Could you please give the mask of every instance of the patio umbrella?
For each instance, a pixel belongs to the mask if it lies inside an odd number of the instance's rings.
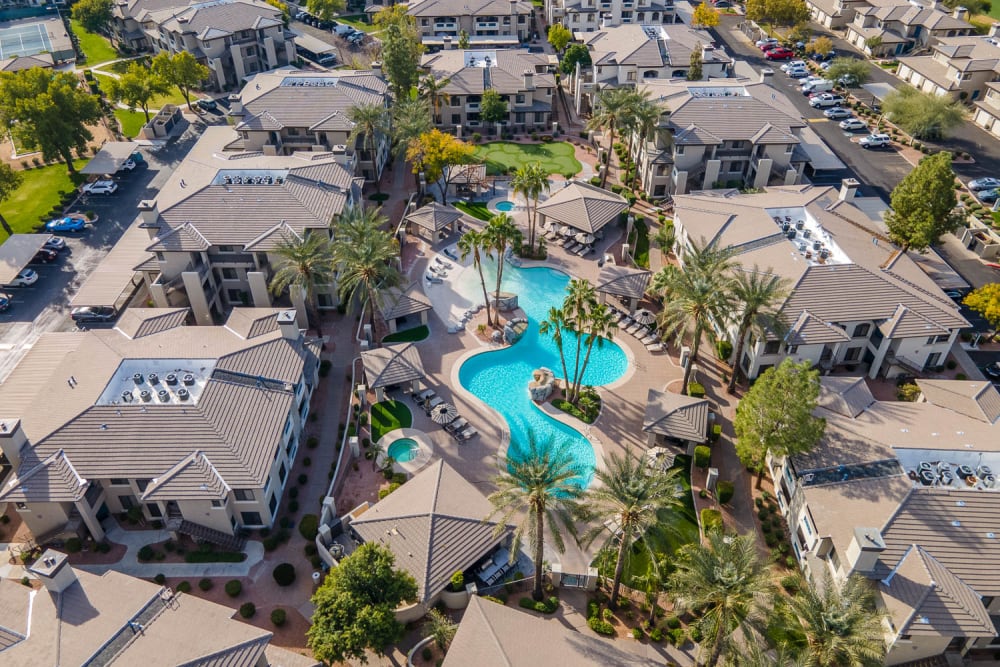
[[[453,421],[457,418],[458,414],[456,407],[452,404],[448,403],[444,403],[433,408],[430,414],[431,419],[438,424],[447,424]]]
[[[575,235],[574,238],[577,242],[585,245],[589,245],[593,243],[596,237],[592,234],[581,232]]]
[[[656,316],[650,311],[646,309],[639,309],[633,316],[633,320],[643,325],[648,325],[653,324],[656,320]]]
[[[567,225],[563,225],[559,230],[559,234],[563,236],[572,236],[577,230]]]

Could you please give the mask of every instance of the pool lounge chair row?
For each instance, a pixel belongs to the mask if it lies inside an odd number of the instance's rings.
[[[613,314],[616,319],[619,329],[631,335],[641,342],[650,353],[657,353],[662,352],[665,348],[658,330],[651,326],[642,324],[632,319],[631,316],[623,311],[612,308]]]
[[[456,420],[444,426],[445,430],[454,438],[459,442],[463,442],[467,441],[479,433],[474,427],[472,427],[466,419],[460,416]]]

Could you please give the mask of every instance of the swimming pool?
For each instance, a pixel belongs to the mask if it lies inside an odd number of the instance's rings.
[[[389,445],[387,452],[389,457],[400,463],[407,463],[413,460],[419,452],[419,445],[413,438],[399,438]]]
[[[515,205],[513,201],[508,200],[498,202],[495,206],[496,210],[502,212],[509,212],[515,209]]]
[[[515,345],[498,350],[478,354],[465,361],[459,370],[459,381],[465,388],[501,414],[509,425],[511,440],[507,456],[515,460],[524,456],[530,431],[540,445],[552,445],[568,449],[577,470],[579,483],[583,486],[589,485],[595,465],[595,455],[592,445],[581,433],[549,417],[531,402],[527,389],[532,371],[543,366],[552,370],[561,378],[562,368],[558,352],[551,336],[539,336],[537,323],[545,317],[549,308],[561,305],[569,278],[566,274],[551,268],[522,268],[507,266],[504,271],[503,290],[516,294],[529,322],[528,330]],[[628,361],[623,349],[616,344],[607,342],[600,348],[594,347],[583,381],[586,385],[606,385],[620,378],[626,372]],[[480,302],[482,298],[478,275],[474,270],[469,270],[455,289],[473,302]],[[495,262],[486,261],[484,267],[488,286],[495,284]],[[576,335],[564,333],[564,349],[575,349]]]

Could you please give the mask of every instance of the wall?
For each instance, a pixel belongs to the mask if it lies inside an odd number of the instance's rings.
[[[214,508],[209,500],[191,500],[187,501],[178,501],[177,505],[186,520],[226,534],[232,534],[233,530],[229,511],[226,504],[219,508]]]
[[[33,535],[40,536],[64,527],[69,519],[69,506],[64,507],[62,503],[50,502],[37,502],[28,504],[25,509],[15,508],[18,513],[31,530]]]
[[[888,667],[935,656],[941,655],[951,640],[951,637],[939,637],[915,636],[908,640],[897,640],[890,650],[885,663]]]

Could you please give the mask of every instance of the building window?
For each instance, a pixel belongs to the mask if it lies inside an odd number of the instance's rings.
[[[286,465],[282,463],[279,470],[279,477],[281,484],[284,484],[287,474]]]
[[[867,323],[858,325],[855,329],[853,336],[855,338],[866,337],[870,334],[871,325]]]
[[[144,492],[151,481],[150,479],[141,479],[136,481],[136,484],[140,492]]]
[[[129,486],[129,480],[125,478],[111,478],[109,483],[113,486]]]
[[[798,346],[796,345],[788,345],[787,348],[787,353],[790,354],[796,354],[797,352]]]
[[[945,342],[949,341],[949,335],[939,335],[935,336],[932,336],[927,339],[927,345]]]
[[[519,24],[523,24],[526,23],[526,17],[523,15],[519,15],[518,18],[518,22]]]
[[[521,94],[517,94],[516,97],[516,103],[519,104],[523,104],[525,101],[525,95]]]
[[[627,81],[632,81],[633,83],[636,79],[636,73],[633,71],[631,71],[627,73]]]
[[[233,492],[235,500],[240,501],[247,502],[255,500],[254,492],[250,489],[234,489]]]
[[[860,360],[861,352],[863,348],[859,347],[853,347],[848,349],[845,355],[844,360],[848,362],[854,362]]]
[[[460,114],[452,114],[451,119],[451,124],[454,125],[459,125],[461,122],[461,118]]]
[[[780,341],[767,341],[764,347],[763,354],[768,355],[772,355],[780,353]]]
[[[222,276],[223,280],[238,280],[239,278],[238,274],[236,269],[232,268],[222,268]]]
[[[162,252],[157,252],[155,253],[157,261],[161,261],[159,262],[165,261],[165,254]]]
[[[241,520],[244,526],[258,526],[263,524],[261,516],[259,512],[241,512]]]
[[[462,97],[456,96],[452,96],[450,100],[450,106],[455,107],[460,107],[462,103],[461,98]]]
[[[215,499],[211,500],[211,506],[214,508],[222,508],[224,505],[223,501],[218,499]]]
[[[118,499],[121,506],[124,511],[127,511],[136,505],[132,496],[119,496]]]
[[[243,295],[243,291],[238,289],[227,289],[227,296],[229,303],[237,303],[241,301]]]
[[[233,245],[219,245],[217,247],[218,253],[233,253],[238,252],[237,246]]]
[[[684,151],[685,147],[682,145],[675,145],[674,150],[675,155],[684,155]]]
[[[146,507],[151,517],[156,518],[162,518],[162,512],[158,504],[154,503],[147,503]]]
[[[289,127],[288,129],[287,127],[287,132],[288,136],[298,136],[299,134],[299,129],[294,127]]]
[[[272,494],[270,498],[268,506],[272,515],[274,515],[278,504],[278,500],[276,495]]]
[[[17,511],[18,510],[25,510],[28,508],[27,507],[26,503],[22,502],[17,502],[15,503]]]
[[[534,115],[534,122],[537,124],[543,124],[545,121],[545,116],[544,112],[536,112]]]
[[[525,121],[525,113],[523,112],[516,112],[515,115],[515,123],[519,124],[523,124]]]

